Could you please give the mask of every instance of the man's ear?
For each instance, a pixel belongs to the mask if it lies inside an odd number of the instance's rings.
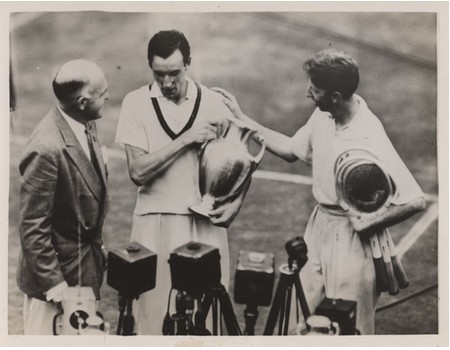
[[[189,55],[189,58],[188,58],[185,66],[189,66],[191,63],[191,58]]]
[[[340,92],[334,91],[331,95],[332,102],[336,104],[337,103],[341,102],[342,100],[342,96]]]
[[[83,96],[79,96],[81,97],[78,97],[77,101],[77,105],[80,110],[84,110],[87,102],[89,100],[85,97]]]

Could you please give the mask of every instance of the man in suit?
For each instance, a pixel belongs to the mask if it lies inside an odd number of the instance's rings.
[[[53,82],[53,89],[57,99],[57,104],[38,124],[25,148],[19,167],[21,176],[20,199],[20,228],[21,252],[19,259],[17,279],[18,286],[25,293],[24,306],[24,334],[53,334],[52,322],[65,288],[78,285],[92,287],[96,298],[100,298],[99,290],[102,283],[104,270],[106,266],[106,252],[103,246],[101,232],[108,204],[107,195],[107,171],[100,147],[97,141],[95,119],[100,118],[104,102],[109,99],[106,80],[102,71],[95,63],[82,59],[66,62],[58,71]]]

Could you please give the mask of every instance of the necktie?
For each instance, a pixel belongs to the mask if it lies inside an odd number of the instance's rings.
[[[85,133],[87,138],[90,154],[91,162],[93,165],[96,172],[100,179],[102,176],[99,164],[98,159],[94,150],[94,147],[93,142],[95,142],[95,140],[91,132],[91,126],[89,125],[90,126],[86,125]]]

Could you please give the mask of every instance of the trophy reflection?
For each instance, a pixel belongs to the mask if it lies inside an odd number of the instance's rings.
[[[202,196],[200,203],[189,206],[191,210],[201,215],[208,217],[210,212],[213,208],[214,204],[216,198],[226,197],[231,200],[238,197],[262,160],[266,145],[264,140],[260,137],[254,137],[255,131],[238,119],[227,119],[218,130],[219,137],[206,143],[200,151],[199,172],[199,182],[200,192]],[[249,143],[252,138],[260,144],[261,148],[256,156],[251,155],[249,151]]]

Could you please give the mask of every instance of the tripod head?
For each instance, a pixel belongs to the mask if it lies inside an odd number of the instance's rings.
[[[307,256],[307,247],[303,237],[295,237],[287,242],[285,245],[285,248],[288,254],[288,262],[289,268],[291,271],[294,261],[299,270],[305,265],[308,259]]]

